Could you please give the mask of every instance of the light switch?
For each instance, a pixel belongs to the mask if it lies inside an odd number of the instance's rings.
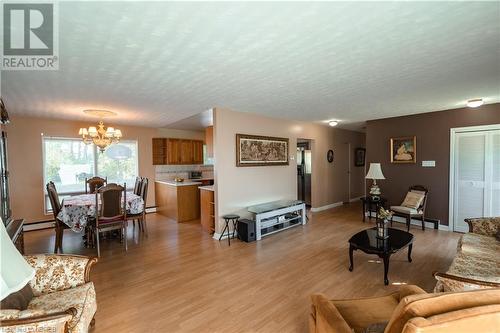
[[[430,160],[432,161],[422,161],[422,167],[435,167],[436,164],[434,160]]]

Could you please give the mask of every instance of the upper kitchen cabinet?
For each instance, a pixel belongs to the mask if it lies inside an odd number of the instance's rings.
[[[206,127],[205,132],[205,137],[206,151],[207,157],[213,158],[213,126],[208,126],[210,127]]]
[[[203,141],[199,140],[180,139],[170,138],[153,138],[153,164],[156,165],[162,164],[177,165],[203,164]]]

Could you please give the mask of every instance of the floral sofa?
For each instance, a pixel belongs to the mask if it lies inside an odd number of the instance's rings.
[[[83,256],[67,255],[43,255],[25,256],[26,261],[35,269],[36,273],[30,284],[34,297],[30,300],[27,310],[0,309],[0,333],[35,332],[68,333],[81,333],[88,332],[88,328],[94,323],[94,317],[97,307],[95,290],[89,276],[92,265],[96,263],[97,259]]]
[[[434,275],[437,280],[434,292],[453,291],[459,291],[473,289],[496,288],[500,287],[500,242],[496,238],[500,225],[500,217],[494,217],[492,218],[474,218],[465,220],[469,225],[469,233],[464,234],[458,242],[457,254],[450,267],[446,273],[435,273]]]

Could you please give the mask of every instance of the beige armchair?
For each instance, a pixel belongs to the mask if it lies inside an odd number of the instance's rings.
[[[97,308],[95,290],[89,276],[92,265],[98,262],[96,258],[72,255],[43,255],[24,256],[26,260],[36,271],[35,276],[30,283],[34,295],[26,310],[0,309],[0,333],[36,332],[69,333],[81,333],[88,332],[88,328],[94,323],[94,316]]]
[[[360,333],[364,332],[405,333],[469,332],[496,332],[500,321],[500,289],[477,290],[473,291],[456,293],[443,293],[429,294],[418,287],[409,285],[401,287],[399,291],[386,296],[346,300],[329,300],[322,294],[312,295],[312,310],[309,317],[309,333]]]
[[[407,226],[407,231],[409,232],[411,221],[413,219],[420,219],[421,221],[422,230],[425,230],[425,213],[427,202],[428,194],[429,190],[425,187],[420,185],[415,185],[410,187],[406,196],[402,204],[398,206],[390,206],[390,210],[393,211],[393,215],[391,218],[391,227],[392,225],[394,216],[405,217]]]

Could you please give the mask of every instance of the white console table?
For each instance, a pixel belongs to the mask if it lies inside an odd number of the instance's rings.
[[[259,240],[263,237],[269,235],[300,225],[306,225],[306,208],[304,202],[297,200],[281,200],[249,207],[247,210],[255,215],[256,233],[256,240]]]

